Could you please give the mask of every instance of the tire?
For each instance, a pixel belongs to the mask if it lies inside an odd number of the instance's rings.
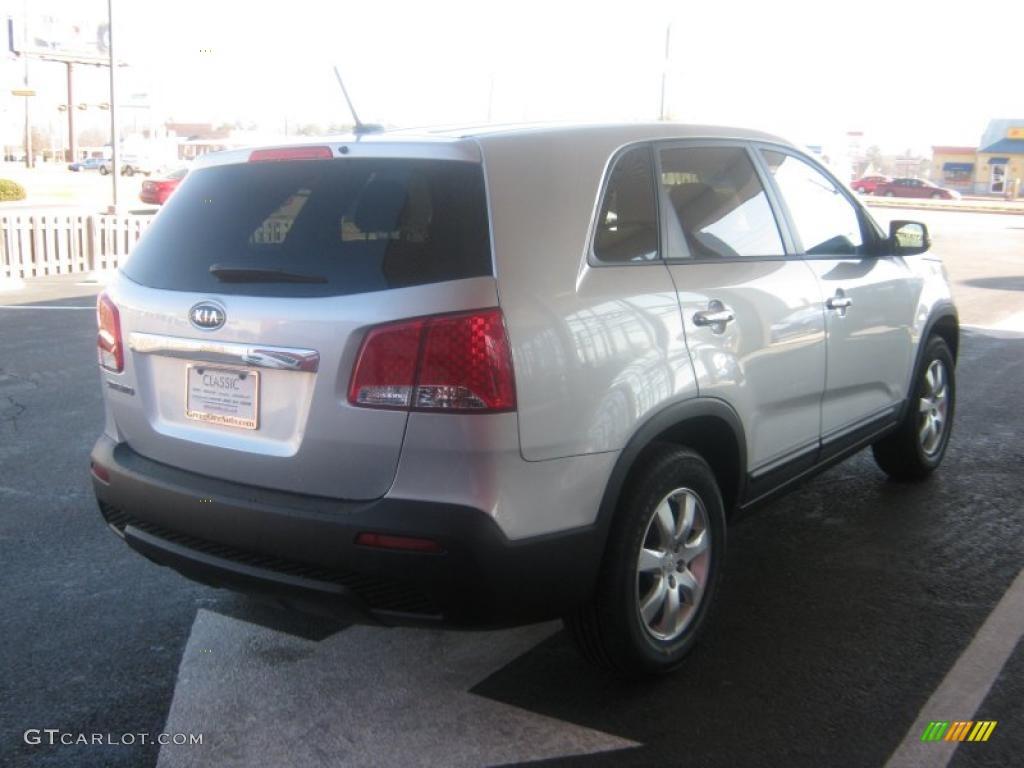
[[[567,630],[583,656],[593,664],[633,679],[672,671],[695,645],[713,600],[724,556],[725,518],[721,494],[709,465],[694,451],[667,444],[655,444],[643,458],[642,470],[625,486],[613,520],[595,592],[589,602],[565,619]],[[645,619],[640,605],[651,602]],[[674,601],[678,600],[677,611],[671,612]]]
[[[107,176],[109,172],[106,166],[100,166],[99,170],[101,175],[105,176],[106,174]]]
[[[891,191],[886,191],[884,194],[885,197],[893,197],[896,195]]]
[[[944,199],[944,195],[940,193],[935,193],[931,195],[931,199],[935,200],[939,200]]]
[[[955,364],[947,343],[937,335],[928,339],[923,357],[916,373],[909,403],[903,420],[897,429],[873,445],[873,452],[876,463],[892,479],[904,482],[915,482],[924,480],[941,464],[951,435],[956,397]]]
[[[128,177],[132,177],[134,174],[134,169],[130,166],[125,166],[122,170],[122,175]]]

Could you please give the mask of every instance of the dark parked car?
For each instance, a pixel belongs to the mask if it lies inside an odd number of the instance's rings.
[[[874,191],[875,195],[890,197],[903,197],[941,199],[951,200],[960,198],[959,192],[942,188],[926,180],[913,178],[895,178],[890,182],[878,185]]]
[[[890,177],[882,175],[869,175],[856,180],[850,186],[857,192],[863,194],[875,194],[878,185],[888,183],[892,180]]]
[[[90,157],[85,159],[68,164],[68,168],[70,171],[77,172],[87,170],[101,170],[104,165],[105,161],[103,158]]]

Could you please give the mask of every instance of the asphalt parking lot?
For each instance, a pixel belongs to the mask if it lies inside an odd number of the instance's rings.
[[[0,295],[0,567],[3,578],[3,644],[0,648],[0,764],[41,766],[139,766],[490,765],[524,763],[591,766],[884,766],[905,741],[920,742],[920,720],[994,720],[999,723],[986,743],[961,743],[948,764],[959,767],[1018,765],[1024,746],[1024,647],[1014,609],[1024,558],[1024,407],[1024,219],[1015,215],[876,211],[874,215],[927,220],[953,280],[964,327],[958,373],[958,406],[952,442],[942,470],[924,486],[889,483],[865,452],[732,525],[723,591],[703,641],[675,675],[650,684],[625,684],[589,668],[576,655],[557,623],[486,634],[356,628],[267,608],[246,598],[193,584],[134,555],[102,523],[91,495],[86,458],[103,422],[91,307],[99,287],[66,279]],[[25,731],[50,728],[73,734],[203,733],[202,746],[26,744]],[[910,764],[944,765],[948,746],[916,743]],[[1007,661],[991,670],[991,688],[980,669],[996,648],[1004,648]]]

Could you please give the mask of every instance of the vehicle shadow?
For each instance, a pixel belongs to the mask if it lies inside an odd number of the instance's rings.
[[[984,277],[960,281],[965,285],[980,288],[986,288],[1004,290],[1011,290],[1024,291],[1024,276],[1019,276],[993,277]]]
[[[943,467],[925,484],[899,484],[886,479],[866,451],[731,526],[724,580],[704,637],[673,675],[644,683],[624,682],[590,667],[578,657],[563,631],[474,687],[474,693],[643,743],[643,748],[577,759],[588,765],[677,764],[682,755],[702,766],[765,764],[852,766],[883,764],[1024,562],[1024,518],[1018,512],[1024,481],[1019,469],[1024,453],[1020,438],[1024,417],[1005,382],[1024,378],[1024,339],[964,332],[959,369],[959,402],[951,444]]]

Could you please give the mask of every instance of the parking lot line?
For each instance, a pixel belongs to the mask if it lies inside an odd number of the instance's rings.
[[[965,650],[923,707],[901,743],[887,762],[885,768],[913,768],[926,765],[932,768],[941,768],[949,763],[960,742],[955,740],[921,741],[924,731],[931,721],[969,721],[981,705],[1000,672],[1024,633],[1024,569],[1017,576]]]

